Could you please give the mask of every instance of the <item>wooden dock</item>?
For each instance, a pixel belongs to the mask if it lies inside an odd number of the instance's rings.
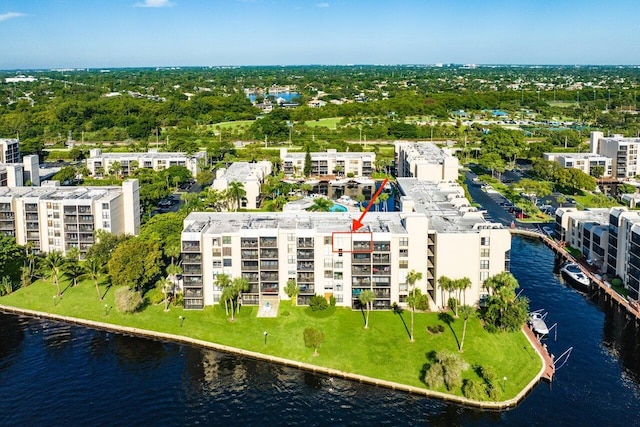
[[[555,367],[553,357],[549,353],[547,348],[540,341],[536,335],[529,326],[523,326],[522,330],[525,334],[531,343],[542,357],[545,367],[543,372],[541,378],[552,383],[555,372]]]
[[[617,292],[601,279],[596,277],[589,267],[572,256],[561,244],[541,233],[527,230],[511,229],[511,234],[522,235],[528,237],[537,238],[541,240],[559,256],[563,257],[567,261],[575,263],[579,266],[582,271],[590,280],[590,290],[602,293],[607,301],[615,302],[620,308],[624,308],[630,315],[635,316],[636,321],[640,321],[640,307],[637,302],[628,300]]]

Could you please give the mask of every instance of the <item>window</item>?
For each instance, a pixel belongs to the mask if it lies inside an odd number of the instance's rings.
[[[399,246],[402,247],[408,247],[409,243],[408,242],[408,237],[403,237],[399,239]]]
[[[291,234],[287,234],[287,241],[290,242],[295,242],[295,234],[289,233]]]
[[[325,258],[324,263],[324,267],[327,268],[332,268],[333,264],[333,262],[332,258]]]
[[[338,260],[334,262],[334,269],[342,269],[343,267],[343,262],[342,260]]]
[[[228,258],[224,258],[226,259],[223,259],[223,266],[226,267],[231,267],[232,265],[232,259]]]
[[[325,236],[324,239],[324,244],[327,245],[331,245],[332,243],[332,237],[330,236]]]
[[[399,268],[408,268],[408,260],[399,260]]]
[[[490,255],[490,249],[486,248],[481,248],[480,255],[480,257],[489,257]]]
[[[222,239],[223,244],[227,245],[230,244],[231,244],[231,236],[223,236]]]
[[[325,279],[329,279],[333,278],[333,271],[331,270],[324,270],[324,277]]]
[[[102,209],[104,210],[108,210],[109,208],[109,203],[102,203]]]
[[[333,280],[342,280],[343,278],[343,273],[341,272],[334,272],[333,278],[335,279]]]
[[[483,283],[487,280],[489,276],[489,272],[487,271],[481,271],[480,274],[480,282]]]
[[[488,270],[489,268],[489,260],[481,260],[480,263],[480,269],[483,270]]]
[[[296,246],[294,245],[296,244],[288,244],[287,247],[288,254],[292,254],[295,253]]]
[[[220,246],[220,239],[217,238],[213,238],[212,241],[212,245],[215,246]]]
[[[490,244],[490,238],[488,237],[481,237],[481,246],[489,246]]]
[[[399,257],[403,258],[408,257],[408,249],[400,249],[399,252]]]
[[[220,260],[213,260],[212,265],[213,268],[218,268],[222,267],[222,261]]]
[[[290,256],[292,255],[288,256],[288,264],[296,264],[296,260],[295,256]]]
[[[108,221],[104,221],[103,224],[103,228],[107,229],[110,228],[110,222]]]
[[[230,247],[223,247],[223,256],[232,256],[232,248]]]

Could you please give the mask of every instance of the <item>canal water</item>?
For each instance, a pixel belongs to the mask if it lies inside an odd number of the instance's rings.
[[[512,271],[519,280],[534,309],[546,309],[548,324],[558,323],[558,337],[548,341],[549,350],[558,356],[569,347],[574,347],[568,363],[558,371],[553,385],[540,383],[519,407],[505,412],[488,412],[310,373],[209,350],[92,330],[80,327],[10,315],[0,314],[0,426],[39,425],[55,426],[66,425],[251,425],[272,426],[295,425],[315,426],[336,425],[461,425],[465,426],[504,425],[574,425],[621,426],[636,425],[640,407],[638,333],[624,315],[613,309],[603,309],[574,290],[563,285],[553,271],[553,255],[543,244],[521,238],[513,238]]]

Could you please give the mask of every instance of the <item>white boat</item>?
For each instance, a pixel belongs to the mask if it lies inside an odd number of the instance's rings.
[[[590,285],[590,280],[582,270],[578,264],[574,263],[566,263],[561,269],[560,271],[564,279],[571,284],[583,290],[588,289]]]
[[[529,312],[529,318],[528,323],[534,332],[539,335],[544,336],[548,335],[549,330],[544,320],[544,316],[539,312]]]

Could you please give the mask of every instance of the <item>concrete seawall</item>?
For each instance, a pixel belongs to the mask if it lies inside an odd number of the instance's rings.
[[[7,306],[0,304],[0,312],[9,313],[62,322],[100,330],[105,330],[126,335],[131,335],[195,346],[239,355],[308,371],[382,387],[455,403],[466,406],[489,410],[503,410],[517,406],[539,382],[545,370],[544,358],[536,351],[542,362],[542,367],[540,371],[516,396],[508,400],[496,402],[488,401],[477,401],[463,397],[430,390],[422,388],[342,371],[255,352],[187,337],[148,330],[77,318],[62,316],[49,313]],[[535,350],[537,348],[525,334]]]

